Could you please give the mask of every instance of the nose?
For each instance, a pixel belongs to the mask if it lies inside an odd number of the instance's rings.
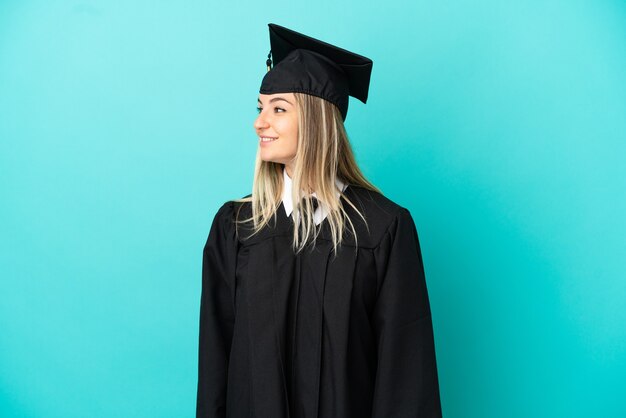
[[[254,123],[254,129],[258,131],[267,128],[269,125],[267,121],[265,120],[264,116],[261,112],[257,117]]]

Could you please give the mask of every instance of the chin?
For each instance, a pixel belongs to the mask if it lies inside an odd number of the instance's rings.
[[[286,164],[284,163],[290,159],[280,156],[276,155],[272,153],[267,153],[261,152],[260,157],[261,160],[267,162],[271,162],[275,163]]]
[[[260,157],[262,161],[267,162],[281,163],[280,159],[274,158],[271,156],[267,156],[261,155],[261,157]]]

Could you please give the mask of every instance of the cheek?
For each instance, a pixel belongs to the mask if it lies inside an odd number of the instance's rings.
[[[294,144],[296,144],[298,139],[298,127],[296,126],[291,129],[291,135],[293,139]]]
[[[296,120],[292,120],[290,124],[290,133],[295,143],[296,141],[297,143],[298,133],[298,125],[297,118]]]
[[[297,143],[298,129],[297,122],[295,123],[291,120],[285,120],[275,126],[275,127],[278,134],[289,140],[289,142]]]

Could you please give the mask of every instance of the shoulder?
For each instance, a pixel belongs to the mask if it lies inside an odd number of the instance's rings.
[[[399,223],[404,223],[407,219],[412,217],[407,209],[380,193],[360,186],[355,186],[351,185],[352,191],[348,197],[367,221],[367,226],[362,224],[359,214],[355,213],[354,208],[351,208],[351,219],[357,219],[358,224],[365,228],[363,236],[367,238],[367,246],[377,247],[383,239],[390,231],[394,231]]]
[[[401,206],[381,193],[358,186],[351,186],[354,196],[357,197],[357,201],[360,203],[364,210],[368,210],[372,216],[380,216],[386,219],[393,219],[401,210],[406,208]]]
[[[215,214],[213,219],[213,223],[223,228],[227,228],[234,224],[237,212],[240,207],[246,203],[238,202],[236,198],[232,200],[228,200],[222,203]],[[243,196],[242,199],[252,196],[250,195]]]
[[[249,194],[244,196],[239,199],[233,199],[225,201],[218,210],[216,215],[225,216],[227,217],[234,214],[236,210],[245,205],[251,202],[240,202],[237,200],[249,198],[253,195]]]

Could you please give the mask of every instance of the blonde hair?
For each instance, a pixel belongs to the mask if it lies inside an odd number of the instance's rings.
[[[357,164],[345,130],[342,117],[338,107],[326,100],[312,95],[301,93],[294,93],[298,115],[298,140],[292,175],[292,190],[294,230],[292,249],[297,253],[304,249],[309,241],[315,242],[320,230],[313,220],[312,199],[304,190],[308,190],[307,185],[314,190],[319,203],[326,209],[335,255],[343,240],[343,232],[349,222],[356,241],[356,231],[344,208],[341,197],[351,206],[367,225],[365,218],[343,192],[338,191],[336,183],[337,177],[349,185],[355,185],[380,193],[378,189],[365,178]],[[253,220],[253,232],[250,236],[254,235],[264,228],[280,206],[282,199],[284,164],[261,160],[257,152],[252,195],[233,202],[252,202],[252,217],[236,221],[243,224]],[[304,202],[304,217],[302,215],[296,202]]]

